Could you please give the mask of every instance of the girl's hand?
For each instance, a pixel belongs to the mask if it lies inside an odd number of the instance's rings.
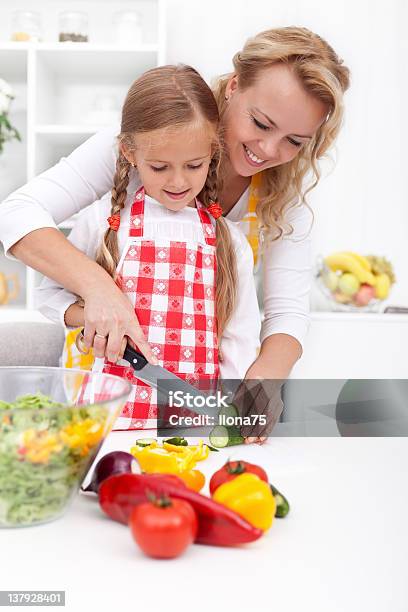
[[[95,357],[101,358],[106,357],[111,363],[116,363],[123,355],[127,339],[140,350],[149,362],[155,365],[159,362],[153,354],[140,326],[131,303],[115,284],[112,280],[109,284],[104,283],[103,287],[93,287],[84,297],[84,343],[87,348],[93,347]]]

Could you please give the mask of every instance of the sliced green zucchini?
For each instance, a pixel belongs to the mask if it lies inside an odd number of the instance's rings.
[[[214,427],[209,436],[210,443],[216,448],[223,448],[229,446],[242,444],[244,442],[244,438],[236,432],[238,431],[235,427],[232,432],[229,428],[220,425]]]
[[[136,445],[142,447],[146,447],[153,443],[157,441],[156,439],[152,438],[143,438],[145,439],[140,439],[136,440]]]
[[[174,437],[164,440],[165,443],[171,444],[177,446],[188,446],[188,441],[183,437]]]
[[[235,405],[233,404],[228,404],[230,405],[221,408],[219,412],[219,416],[231,417],[236,418],[238,415],[238,411]]]

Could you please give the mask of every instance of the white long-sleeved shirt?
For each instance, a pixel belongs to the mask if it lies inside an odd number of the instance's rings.
[[[100,198],[112,188],[117,152],[115,137],[119,132],[118,126],[100,131],[51,168],[10,195],[0,206],[0,238],[6,252],[19,240],[31,231],[46,227],[54,227]],[[293,336],[304,346],[309,322],[309,295],[311,283],[311,239],[309,233],[311,222],[311,214],[305,206],[292,209],[288,219],[294,230],[291,235],[270,243],[263,254],[263,292],[264,318],[261,335],[261,341],[272,334],[283,333]],[[226,217],[233,221],[240,221],[247,211],[249,190],[247,190]]]
[[[236,308],[224,331],[221,341],[223,360],[220,364],[221,377],[225,379],[242,379],[249,367],[256,358],[259,347],[260,317],[253,276],[253,255],[248,242],[236,223],[228,221],[237,261],[238,278]],[[190,241],[205,243],[202,226],[196,208],[187,207],[177,212],[170,211],[147,195],[145,201],[143,237],[146,239],[165,238],[177,241]],[[93,259],[107,229],[107,219],[111,212],[110,193],[99,200],[82,212],[68,238],[72,244]],[[64,316],[67,308],[77,300],[77,296],[62,287],[50,279],[44,278],[40,286],[36,291],[36,302],[40,312],[53,321],[65,325]],[[128,186],[128,194],[125,207],[121,214],[121,221],[118,233],[118,245],[120,254],[124,250],[129,236],[130,212],[134,194],[140,185],[136,176]]]

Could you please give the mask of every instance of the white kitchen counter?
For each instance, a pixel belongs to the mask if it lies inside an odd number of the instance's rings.
[[[242,446],[210,454],[210,458],[198,466],[209,476],[229,458],[240,458],[259,463],[266,469],[271,481],[286,494],[291,504],[291,512],[286,519],[276,519],[270,531],[258,542],[236,549],[192,545],[180,559],[165,561],[152,560],[144,556],[133,541],[128,528],[105,518],[94,499],[80,494],[64,518],[49,524],[30,528],[0,530],[2,564],[1,589],[16,590],[66,590],[66,610],[82,612],[90,610],[185,610],[221,610],[224,605],[233,610],[257,610],[319,612],[385,612],[405,612],[408,608],[408,587],[406,577],[406,552],[408,548],[408,524],[406,514],[408,499],[408,441],[403,438],[287,438],[272,438],[265,446]],[[118,449],[129,450],[135,438],[135,432],[115,432],[108,437],[102,452]]]
[[[408,314],[312,312],[309,332],[307,336],[303,355],[293,368],[291,378],[317,379],[358,378],[363,379],[408,378],[408,362],[405,349],[408,345]]]

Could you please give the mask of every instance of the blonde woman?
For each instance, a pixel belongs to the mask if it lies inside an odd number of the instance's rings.
[[[349,85],[349,72],[335,52],[322,38],[306,29],[291,27],[267,30],[250,39],[233,58],[233,72],[221,78],[215,86],[228,157],[222,169],[223,188],[219,196],[226,218],[241,222],[257,257],[262,242],[264,320],[261,336],[261,349],[257,358],[247,371],[246,378],[285,379],[302,353],[308,326],[308,299],[310,284],[310,231],[312,216],[304,200],[306,192],[319,182],[318,161],[333,144],[341,125],[344,93]],[[8,252],[85,299],[85,339],[88,346],[93,346],[96,356],[115,361],[120,353],[123,337],[128,336],[153,363],[154,358],[129,303],[106,272],[71,245],[54,226],[99,198],[110,189],[115,171],[115,129],[97,134],[52,168],[9,196],[0,209],[0,238]],[[277,411],[273,411],[272,424],[277,419]]]

